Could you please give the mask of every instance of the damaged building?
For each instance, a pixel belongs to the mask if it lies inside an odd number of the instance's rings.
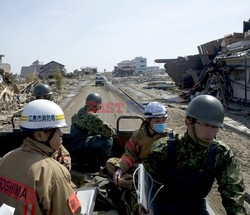
[[[240,101],[244,103],[250,104],[250,28],[250,20],[243,23],[243,33],[234,33],[213,41],[198,46],[198,50],[199,54],[183,57],[179,57],[176,59],[156,59],[155,63],[164,63],[164,67],[166,72],[172,79],[175,83],[178,86],[182,89],[189,89],[189,92],[182,95],[181,96],[186,99],[191,99],[198,94],[210,94],[215,96],[225,104],[227,100],[231,100]]]
[[[112,74],[115,77],[119,77],[130,76],[135,74],[135,63],[131,61],[127,60],[125,60],[117,64],[117,66],[115,66],[113,71]]]
[[[52,61],[46,64],[45,65],[38,61],[38,60],[34,62],[29,66],[23,66],[21,69],[21,77],[26,77],[30,75],[33,76],[38,76],[41,78],[52,78],[56,72],[57,68],[62,74],[66,73],[66,70],[64,65],[54,61]]]

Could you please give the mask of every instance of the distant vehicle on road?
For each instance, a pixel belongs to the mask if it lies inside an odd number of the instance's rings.
[[[100,85],[104,86],[104,77],[100,76],[97,76],[95,80],[95,86]]]

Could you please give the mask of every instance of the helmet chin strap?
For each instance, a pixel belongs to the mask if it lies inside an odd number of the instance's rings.
[[[198,137],[195,129],[194,123],[192,121],[192,124],[191,122],[192,130],[195,141],[196,142],[202,146],[205,147],[207,147],[211,144],[207,142]]]
[[[152,128],[150,124],[150,118],[146,123],[146,131],[148,135],[148,136],[152,138],[153,137],[157,134]],[[153,132],[152,134],[151,132],[152,130]],[[150,130],[151,128],[151,131]]]
[[[56,131],[56,128],[52,129],[51,128],[51,132],[47,140],[45,141],[39,141],[42,143],[51,148],[50,143],[50,141],[53,137]]]

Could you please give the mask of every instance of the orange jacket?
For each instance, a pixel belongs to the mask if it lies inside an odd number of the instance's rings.
[[[152,137],[149,137],[146,130],[144,123],[141,128],[135,131],[132,135],[132,136],[128,142],[125,146],[125,152],[122,156],[118,164],[116,164],[116,168],[120,168],[123,172],[124,173],[131,167],[145,159],[151,151],[152,146],[155,141],[160,138],[164,137],[168,135],[167,131],[162,134],[157,134]]]

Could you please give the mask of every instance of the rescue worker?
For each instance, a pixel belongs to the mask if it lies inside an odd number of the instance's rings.
[[[33,90],[33,95],[35,98],[36,99],[46,99],[51,101],[52,99],[52,91],[49,85],[43,83],[40,83],[36,84]],[[70,171],[71,169],[71,159],[70,154],[67,150],[62,144],[61,147],[52,154],[52,157],[58,161],[62,164],[66,166]]]
[[[176,134],[174,140],[163,138],[155,143],[152,151],[144,162],[145,167],[154,179],[164,184],[164,188],[159,193],[154,201],[153,214],[184,215],[207,215],[206,204],[205,199],[212,187],[215,178],[218,183],[218,189],[222,198],[222,203],[228,215],[235,215],[246,214],[243,204],[244,202],[244,187],[242,175],[236,159],[231,149],[225,144],[215,139],[218,132],[219,128],[223,127],[224,113],[224,109],[220,101],[215,97],[208,95],[199,95],[190,102],[186,111],[185,125],[187,129],[183,137]]]
[[[87,170],[91,172],[95,172],[100,170],[100,166],[105,165],[106,161],[110,156],[113,143],[113,128],[107,123],[100,119],[96,112],[101,108],[102,100],[101,96],[97,93],[92,93],[87,96],[85,106],[80,109],[77,113],[72,116],[72,121],[70,133],[71,139],[71,152],[76,159],[77,166],[82,170],[84,164],[88,165]]]
[[[132,185],[132,174],[136,167],[138,163],[139,163],[148,156],[155,141],[160,138],[167,136],[168,134],[166,127],[167,112],[165,107],[162,103],[158,102],[152,102],[147,105],[145,109],[144,114],[145,119],[138,130],[134,131],[131,138],[125,146],[125,152],[121,158],[111,158],[107,161],[106,166],[109,173],[113,178],[114,183],[121,187],[126,187]]]
[[[22,146],[6,154],[0,161],[0,206],[4,203],[15,208],[15,214],[21,214],[40,215],[45,214],[49,215],[60,214],[80,214],[81,206],[71,185],[71,177],[68,169],[51,157],[54,152],[59,149],[62,144],[62,137],[63,133],[60,129],[67,126],[62,109],[54,102],[42,99],[38,99],[31,102],[26,105],[23,110],[20,123],[20,128],[26,136]]]
[[[33,90],[33,94],[35,97],[35,99],[43,99],[52,100],[52,92],[50,86],[46,84],[42,83],[37,83],[39,84],[36,84]]]

